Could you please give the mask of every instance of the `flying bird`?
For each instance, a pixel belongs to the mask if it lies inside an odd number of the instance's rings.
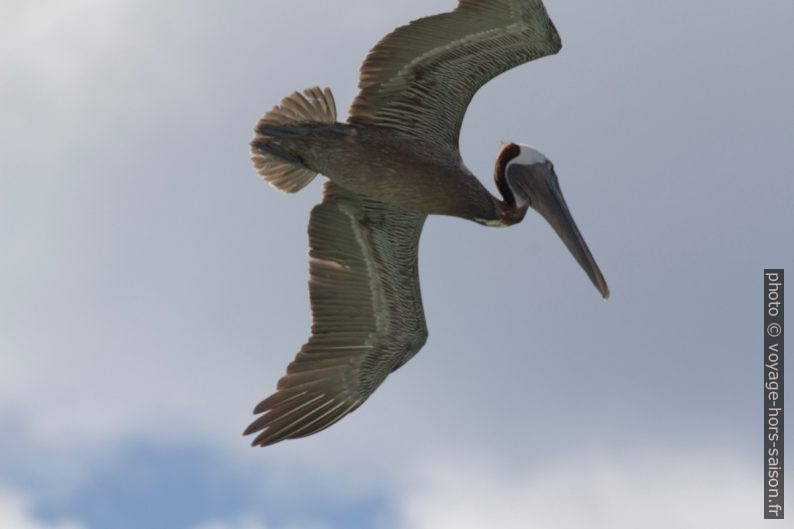
[[[352,104],[346,124],[338,122],[332,91],[315,87],[288,96],[258,121],[251,147],[252,160],[258,174],[279,191],[295,193],[310,183],[320,173],[327,177],[322,202],[313,208],[309,221],[310,263],[309,289],[313,319],[311,335],[276,386],[276,391],[256,406],[254,413],[259,415],[243,434],[258,433],[251,444],[265,446],[284,440],[308,436],[330,426],[361,405],[387,377],[419,351],[428,337],[420,291],[417,259],[419,236],[428,214],[457,216],[488,226],[509,226],[521,222],[530,207],[547,220],[604,298],[609,297],[608,287],[565,203],[552,163],[539,150],[513,142],[500,146],[493,175],[502,199],[492,196],[463,163],[459,150],[459,133],[466,110],[477,89],[501,73],[529,61],[559,52],[560,38],[541,0],[460,0],[453,11],[416,20],[391,32],[375,45],[360,68],[359,93]]]

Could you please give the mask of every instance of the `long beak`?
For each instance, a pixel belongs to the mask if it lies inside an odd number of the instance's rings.
[[[532,205],[550,224],[601,294],[604,299],[608,298],[610,294],[607,284],[596,262],[575,223],[566,203],[552,169],[546,180],[547,185],[540,186],[534,193],[535,199]]]

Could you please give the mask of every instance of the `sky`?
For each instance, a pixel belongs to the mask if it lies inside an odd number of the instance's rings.
[[[794,135],[794,6],[789,0],[545,1],[563,41],[562,52],[502,74],[474,96],[460,136],[463,159],[493,193],[492,165],[502,140],[532,144],[553,161],[569,206],[608,281],[613,296],[605,303],[550,228],[535,214],[511,229],[492,229],[454,218],[430,217],[420,243],[420,276],[430,337],[424,349],[396,373],[355,413],[317,435],[256,450],[242,434],[255,404],[270,393],[310,330],[306,222],[322,191],[319,181],[294,196],[280,194],[257,178],[247,154],[254,122],[285,95],[315,85],[332,87],[342,118],[355,95],[359,64],[371,46],[388,31],[413,19],[454,8],[454,0],[165,2],[149,0],[6,0],[0,7],[0,429],[0,529],[225,529],[592,528],[762,527],[762,269],[793,267]]]

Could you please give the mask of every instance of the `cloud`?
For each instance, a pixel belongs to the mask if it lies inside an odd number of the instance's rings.
[[[475,461],[432,462],[419,471],[417,480],[403,492],[400,507],[401,527],[414,529],[499,527],[503,529],[538,527],[549,529],[571,529],[583,527],[594,529],[630,529],[640,525],[649,529],[717,527],[743,529],[762,526],[761,483],[753,477],[758,473],[748,465],[737,465],[735,456],[726,457],[709,451],[683,452],[645,449],[631,454],[612,457],[577,454],[566,460],[549,462],[544,468],[520,472]]]
[[[86,525],[73,521],[46,522],[37,518],[33,512],[33,507],[31,499],[27,496],[19,492],[12,489],[0,486],[0,527],[11,529],[86,529]]]
[[[193,529],[267,529],[265,526],[258,522],[253,520],[245,520],[237,522],[213,521],[200,524]]]
[[[274,526],[268,525],[264,525],[260,522],[251,518],[242,518],[242,519],[235,521],[214,520],[203,523],[193,528],[194,529],[270,529]],[[323,526],[313,525],[289,525],[285,526],[280,526],[280,529],[323,529]]]
[[[676,19],[682,56],[643,37],[626,54],[611,43],[591,45],[632,31],[669,42],[666,27],[622,8],[608,16],[613,32],[587,22],[605,14],[553,8],[567,47],[563,54],[504,75],[475,98],[463,135],[464,157],[487,186],[498,139],[535,140],[558,164],[569,201],[616,294],[604,306],[551,230],[534,217],[512,230],[488,231],[456,219],[432,218],[422,236],[422,289],[432,337],[425,350],[397,373],[357,412],[319,436],[256,452],[240,436],[254,404],[272,389],[310,328],[306,281],[306,215],[319,194],[319,185],[285,199],[259,182],[247,160],[246,147],[255,118],[290,91],[319,83],[335,88],[341,113],[354,92],[357,66],[370,45],[398,23],[452,7],[455,1],[380,3],[357,0],[348,17],[334,17],[336,5],[253,1],[234,4],[30,0],[3,3],[0,15],[0,100],[4,102],[0,138],[0,263],[0,420],[8,434],[0,443],[0,464],[63,495],[85,482],[129,441],[208,444],[246,465],[266,467],[260,488],[289,496],[326,481],[338,496],[353,496],[402,477],[413,460],[445,451],[484,448],[492,458],[510,461],[524,453],[558,452],[557,433],[575,430],[582,439],[637,433],[635,416],[654,416],[638,433],[661,443],[721,432],[729,442],[750,442],[755,390],[745,377],[753,371],[753,336],[742,322],[753,321],[756,291],[752,277],[791,217],[785,183],[786,152],[789,70],[767,68],[786,50],[768,39],[785,39],[784,17],[757,13],[757,32],[726,55],[723,39],[749,27],[743,12],[724,10],[711,38],[702,38],[700,17],[679,21],[677,6],[658,8]],[[516,501],[524,515],[552,518],[551,504],[573,517],[545,484],[564,487],[551,465],[532,474],[506,475],[483,464],[464,489],[462,470],[433,463],[422,474],[428,494],[403,493],[406,519],[447,516],[457,501],[507,512]],[[652,485],[633,482],[626,463],[586,460],[592,467],[569,484],[569,497],[593,496],[587,520],[626,497],[656,512],[645,498],[660,497],[695,509],[663,466],[651,468]],[[729,58],[744,68],[680,83],[681,72],[701,71],[710,51],[718,66]],[[762,88],[755,105],[737,105]],[[703,311],[701,300],[721,310]]]
[[[6,16],[2,36],[3,42],[12,46],[2,46],[3,51],[0,57],[6,64],[17,65],[22,71],[39,73],[39,81],[78,80],[84,69],[98,56],[110,53],[109,47],[119,42],[126,36],[122,30],[129,3],[125,1],[108,3],[100,0],[78,0],[65,4],[56,0],[36,0],[29,2],[11,2],[9,6],[4,6]]]
[[[131,15],[131,3],[124,1],[78,0],[66,3],[50,0],[37,0],[29,2],[12,2],[3,6],[0,27],[0,65],[6,75],[0,87],[0,95],[8,105],[5,109],[15,128],[41,128],[42,122],[30,117],[39,114],[46,116],[50,138],[52,127],[69,120],[72,132],[85,109],[84,102],[96,99],[97,86],[106,85],[113,76],[107,70],[122,57],[129,62],[131,50],[129,45],[133,40],[128,31],[128,21]]]

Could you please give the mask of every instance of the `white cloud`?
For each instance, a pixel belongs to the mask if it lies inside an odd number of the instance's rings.
[[[193,529],[267,529],[265,526],[258,522],[253,520],[243,520],[238,522],[212,521],[203,523]]]
[[[55,0],[36,0],[28,2],[11,2],[3,8],[5,13],[0,41],[3,45],[0,50],[0,63],[17,73],[30,75],[30,79],[46,84],[50,89],[55,82],[61,89],[64,85],[76,86],[97,57],[109,54],[112,47],[126,36],[122,28],[129,6],[128,2],[104,2],[100,0],[79,0],[66,3]]]
[[[269,529],[274,526],[264,525],[258,521],[251,518],[243,518],[236,521],[230,521],[214,520],[206,522],[194,527],[194,529]],[[323,526],[313,525],[288,525],[281,528],[282,529],[323,529]]]
[[[87,527],[80,523],[72,521],[61,521],[53,523],[45,522],[39,519],[34,515],[32,502],[29,497],[12,489],[6,488],[0,486],[0,527],[11,529],[84,529]]]
[[[4,117],[17,130],[42,133],[42,124],[47,123],[47,137],[51,143],[56,136],[54,130],[63,130],[75,134],[78,127],[82,126],[87,106],[96,102],[102,88],[114,83],[120,70],[115,64],[131,62],[134,48],[128,25],[131,14],[131,5],[128,1],[77,0],[62,2],[55,0],[35,0],[28,2],[4,2],[0,10],[0,63],[4,76],[0,91],[4,104]],[[16,143],[20,137],[13,137]]]
[[[736,464],[735,455],[707,453],[646,450],[616,457],[572,455],[571,459],[551,462],[542,469],[518,472],[471,461],[451,463],[431,463],[420,470],[418,480],[404,492],[400,507],[402,527],[415,529],[499,527],[505,529],[536,527],[547,529],[569,529],[585,527],[593,529],[631,529],[640,526],[650,529],[720,527],[724,529],[746,529],[762,526],[761,482],[754,478],[758,473],[747,465]]]

